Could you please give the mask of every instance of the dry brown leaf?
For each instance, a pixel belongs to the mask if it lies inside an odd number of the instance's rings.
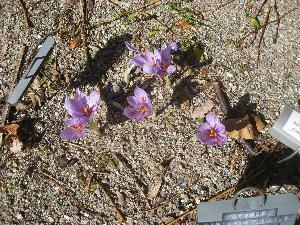
[[[82,41],[79,37],[78,39],[76,39],[72,40],[70,44],[70,48],[73,49],[77,47]]]
[[[186,21],[184,20],[180,21],[176,23],[175,24],[176,29],[177,28],[184,29],[188,29],[192,27],[192,25]]]
[[[7,132],[7,133],[12,135],[17,136],[17,130],[19,127],[19,125],[17,124],[8,124],[10,125],[0,126],[0,132]]]
[[[160,180],[156,185],[152,186],[149,192],[147,197],[150,199],[154,199],[158,194],[162,184],[162,180]]]
[[[225,126],[226,127],[227,135],[233,138],[238,140],[241,139],[249,139],[247,140],[253,139],[257,136],[258,132],[255,126],[253,125],[252,124],[248,114],[246,116],[242,118],[232,119],[227,120],[222,122]]]
[[[18,138],[14,137],[12,140],[12,146],[9,148],[11,152],[16,153],[20,152],[22,148],[22,144],[19,140]]]
[[[258,132],[262,131],[265,127],[266,125],[264,121],[263,123],[263,121],[260,116],[259,116],[255,114],[250,114],[251,118],[253,118],[254,121],[252,122],[254,122]]]
[[[192,113],[191,117],[194,119],[201,118],[205,116],[205,114],[212,110],[212,108],[214,108],[216,104],[217,103],[213,100],[209,100],[207,101],[202,105],[196,108]]]

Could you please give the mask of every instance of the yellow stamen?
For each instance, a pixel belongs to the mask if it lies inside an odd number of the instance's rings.
[[[216,137],[216,134],[215,130],[210,130],[210,132],[209,136],[212,137]]]

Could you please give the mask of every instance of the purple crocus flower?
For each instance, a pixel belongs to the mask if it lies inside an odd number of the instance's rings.
[[[220,121],[218,117],[212,112],[211,112],[206,115],[205,120],[206,118],[206,122],[199,125],[198,129],[197,138],[201,141],[209,145],[210,146],[217,145],[221,146],[224,145],[227,140],[227,137],[225,127]]]
[[[85,120],[90,121],[92,118],[98,107],[98,106],[100,99],[100,95],[95,91],[91,92],[89,96],[82,92],[78,89],[76,89],[76,94],[74,98],[73,99],[67,98],[65,100],[65,106],[69,114],[74,118],[78,118],[82,120]]]
[[[131,50],[135,52],[136,52],[136,54],[128,63],[133,64],[141,68],[145,73],[158,75],[158,77],[162,78],[167,75],[174,73],[176,71],[176,67],[173,65],[171,65],[172,61],[171,53],[177,50],[178,49],[178,45],[174,42],[169,44],[163,44],[161,47],[160,51],[156,49],[152,52],[148,50],[147,49],[144,53],[140,53],[137,48],[136,48],[131,44],[127,42],[126,41],[126,46]]]
[[[88,120],[83,120],[71,118],[66,118],[65,120],[64,118],[64,123],[67,127],[63,130],[61,131],[60,136],[61,138],[69,140],[75,140],[79,139],[84,136],[87,131],[86,126],[88,122]]]
[[[136,87],[134,90],[134,96],[131,96],[127,97],[127,100],[130,105],[124,109],[124,113],[123,113],[125,116],[138,122],[150,115],[151,115],[152,111],[152,106],[151,101],[148,95],[142,88]]]

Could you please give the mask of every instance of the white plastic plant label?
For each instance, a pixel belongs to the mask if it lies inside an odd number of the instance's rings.
[[[296,151],[299,151],[300,145],[300,113],[296,111],[291,107],[287,105],[286,105],[280,115],[278,119],[274,125],[270,130],[270,134],[275,138],[292,149]]]
[[[293,111],[290,116],[288,120],[282,129],[296,139],[300,141],[300,113]]]

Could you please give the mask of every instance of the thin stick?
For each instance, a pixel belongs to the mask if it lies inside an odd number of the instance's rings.
[[[17,79],[19,76],[24,59],[27,47],[23,45],[20,49],[19,54],[19,60],[17,60],[16,71],[13,75],[13,79],[12,79],[10,87],[8,93],[8,97],[12,92]],[[10,105],[7,103],[6,103],[3,108],[2,111],[2,118],[1,125],[5,125],[6,118],[8,114],[10,109]]]
[[[261,45],[263,38],[268,22],[269,22],[270,14],[272,7],[269,7],[266,17],[264,22],[265,26],[263,26],[259,39],[257,48],[257,52],[256,67],[258,69],[260,58],[261,50],[260,52]]]
[[[97,178],[97,177],[94,176],[94,178],[96,182],[101,189],[103,193],[104,193],[111,203],[114,211],[115,211],[116,215],[117,215],[117,217],[122,224],[125,224],[126,223],[126,219],[125,218],[121,212],[117,207],[112,198],[105,188],[104,188],[102,184]]]
[[[263,7],[268,1],[269,0],[264,0],[256,14],[255,13],[254,18],[257,18],[260,13],[261,12]]]
[[[93,26],[94,27],[100,26],[105,24],[110,23],[124,17],[128,15],[144,9],[148,8],[148,7],[160,2],[162,1],[160,0],[155,0],[145,5],[124,13],[119,16],[114,17],[109,19],[104,20],[94,23]]]
[[[99,218],[103,218],[104,215],[100,213],[95,211],[88,208],[76,197],[76,193],[72,190],[70,188],[66,187],[66,184],[62,182],[57,179],[48,171],[44,169],[40,172],[44,177],[45,177],[61,188],[61,190],[69,196],[75,203],[78,207],[89,214]]]
[[[277,0],[275,0],[274,4],[274,8],[276,16],[276,28],[275,33],[273,39],[273,43],[276,44],[277,42],[279,32],[280,20],[280,15],[278,11]]]
[[[18,0],[22,8],[23,13],[25,18],[25,24],[27,29],[33,26],[32,23],[29,18],[28,11],[25,4],[23,0]]]

